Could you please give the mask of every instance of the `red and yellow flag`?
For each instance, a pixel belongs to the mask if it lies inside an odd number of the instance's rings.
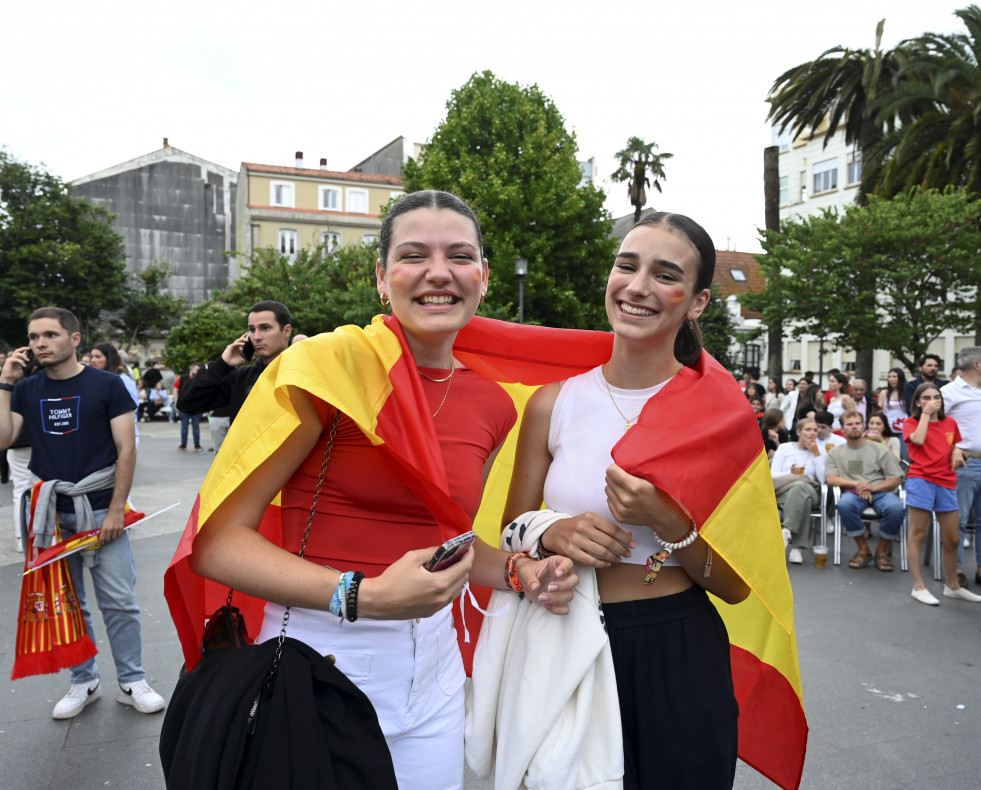
[[[740,757],[785,789],[799,786],[807,738],[792,618],[792,597],[773,490],[756,420],[733,378],[705,353],[697,369],[684,369],[646,408],[644,415],[615,450],[616,460],[625,470],[648,479],[671,494],[695,516],[707,541],[751,586],[749,600],[731,608],[715,599],[731,635],[734,683],[740,707]],[[380,316],[367,328],[345,327],[295,345],[275,360],[259,379],[206,478],[165,579],[164,588],[189,668],[198,661],[205,619],[224,602],[228,590],[193,574],[188,563],[199,526],[295,429],[299,421],[287,398],[286,387],[296,386],[340,409],[359,426],[371,442],[390,454],[434,517],[433,544],[470,528],[469,520],[448,494],[446,473],[419,379],[397,320]],[[578,374],[609,360],[613,336],[609,333],[522,326],[475,317],[460,333],[453,352],[463,363],[501,384],[514,400],[520,417],[527,399],[538,386]],[[474,525],[491,546],[498,543],[517,437],[517,427],[506,440],[493,469]],[[268,507],[259,530],[274,542],[282,542],[278,500]],[[236,592],[235,600],[250,625],[260,623],[263,602]],[[705,454],[706,445],[719,447],[718,454]],[[461,645],[467,658],[472,646]]]
[[[86,632],[82,611],[66,560],[62,558],[32,573],[25,573],[22,582],[22,592],[17,627],[15,661],[11,676],[12,680],[33,675],[55,673],[64,668],[78,665],[97,654],[97,648]],[[38,489],[43,484],[39,482],[32,487],[30,518],[25,565],[25,572],[30,569],[36,553],[34,549],[34,523]],[[61,539],[59,530],[54,540]]]

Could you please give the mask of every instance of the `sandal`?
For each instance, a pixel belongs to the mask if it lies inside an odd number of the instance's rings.
[[[884,554],[877,554],[874,559],[874,563],[877,570],[884,572],[890,572],[894,570],[894,567],[888,555]]]
[[[865,552],[856,552],[852,559],[848,563],[848,567],[856,569],[864,568],[872,562],[872,554]]]

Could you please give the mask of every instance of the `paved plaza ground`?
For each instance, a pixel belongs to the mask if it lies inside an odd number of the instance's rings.
[[[815,569],[808,555],[806,565],[791,567],[799,650],[810,739],[802,786],[807,790],[867,790],[934,789],[979,790],[981,786],[981,605],[942,598],[940,583],[929,582],[942,605],[927,607],[910,599],[911,580],[906,572],[882,573],[871,567],[855,571],[844,566]],[[68,672],[6,682],[0,716],[0,790],[92,790],[99,788],[158,790],[164,787],[157,749],[162,714],[146,716],[116,703],[112,663],[100,617],[95,615],[105,695],[76,719],[57,722],[50,717],[52,706],[69,688]],[[178,452],[178,425],[160,422],[143,424],[132,501],[148,514],[179,501],[181,505],[132,531],[139,573],[138,596],[143,609],[144,661],[150,685],[169,699],[181,662],[179,646],[162,593],[162,578],[199,485],[215,455]],[[13,661],[22,561],[15,553],[11,522],[10,485],[0,486],[0,622],[0,666],[7,678]],[[776,787],[746,766],[740,764],[735,787],[744,790]],[[468,776],[466,790],[490,790],[494,785]],[[211,447],[206,425],[202,425],[202,445]],[[679,738],[698,738],[698,733],[679,733]]]

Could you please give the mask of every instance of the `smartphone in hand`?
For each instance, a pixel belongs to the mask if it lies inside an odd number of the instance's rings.
[[[460,561],[477,538],[476,533],[472,530],[448,540],[439,547],[424,567],[429,571],[440,571],[450,567]]]
[[[248,362],[252,361],[255,351],[255,347],[250,337],[241,348],[241,353],[244,359]]]

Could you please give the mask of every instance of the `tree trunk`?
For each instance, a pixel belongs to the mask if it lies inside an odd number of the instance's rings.
[[[856,368],[855,377],[863,379],[867,385],[867,391],[871,397],[876,391],[878,387],[878,382],[873,381],[873,359],[874,349],[870,346],[866,346],[856,350]]]
[[[764,149],[764,165],[763,169],[765,226],[767,230],[780,231],[779,210],[779,146],[771,146]],[[767,338],[768,350],[767,369],[769,377],[775,378],[778,384],[782,384],[783,376],[782,362],[783,356],[783,329],[781,323],[775,322],[768,326]]]

